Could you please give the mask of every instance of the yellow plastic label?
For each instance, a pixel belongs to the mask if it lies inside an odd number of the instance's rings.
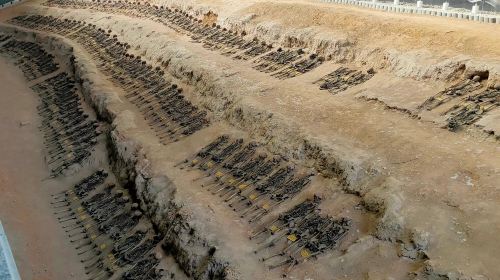
[[[192,164],[196,164],[200,161],[196,159],[195,159],[193,161],[192,159]]]
[[[249,197],[250,200],[254,200],[258,197],[254,194],[251,194]]]
[[[219,178],[225,175],[223,174],[225,173],[223,173],[219,171],[218,170],[215,174],[215,176]]]
[[[275,232],[279,231],[279,229],[276,225],[272,225],[270,228],[271,232],[275,233]]]
[[[98,237],[94,234],[92,236],[91,234],[91,239],[94,240]]]
[[[308,251],[310,250],[304,249],[300,251],[300,253],[303,258],[309,258],[311,255],[312,254]]]
[[[230,179],[226,182],[230,185],[233,185],[236,181],[237,180],[231,179]]]
[[[270,206],[268,203],[264,203],[262,206],[263,209],[265,210],[269,210]]]
[[[104,250],[106,248],[106,244],[102,244],[98,247],[102,250]]]
[[[297,240],[297,236],[294,234],[290,234],[292,235],[288,235],[287,239],[293,242],[295,242]]]
[[[89,224],[87,224],[84,226],[86,230],[87,229],[88,229],[92,226]]]
[[[238,188],[241,190],[242,190],[248,187],[249,186],[245,184],[241,184],[241,186],[240,184]]]
[[[80,218],[82,220],[84,220],[88,217],[85,215],[81,215]]]
[[[206,165],[207,168],[211,168],[214,164],[213,162],[208,162]]]
[[[78,207],[77,210],[79,212],[83,212],[84,208],[83,210],[83,207]]]

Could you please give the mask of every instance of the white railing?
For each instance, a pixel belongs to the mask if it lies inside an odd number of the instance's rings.
[[[321,2],[351,5],[397,13],[418,14],[424,15],[445,17],[489,23],[493,23],[500,24],[500,15],[496,14],[480,14],[475,5],[470,12],[456,11],[450,9],[447,2],[444,3],[442,9],[422,7],[422,1],[418,1],[416,6],[412,5],[400,5],[398,0],[394,0],[394,3],[388,3],[376,2],[376,0],[370,1],[348,0],[320,0]]]
[[[1,222],[0,223],[0,277],[3,280],[21,280],[16,266],[14,260],[6,235]]]
[[[0,9],[9,7],[18,3],[22,1],[20,0],[13,0],[11,1],[0,1]]]

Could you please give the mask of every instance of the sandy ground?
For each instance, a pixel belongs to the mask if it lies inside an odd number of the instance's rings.
[[[394,211],[405,219],[406,227],[430,232],[432,236],[428,255],[433,265],[444,270],[453,269],[464,271],[469,275],[484,274],[494,280],[500,273],[496,265],[497,259],[490,257],[498,250],[499,210],[499,143],[464,133],[453,133],[439,128],[431,123],[413,119],[402,113],[385,110],[383,105],[358,100],[352,97],[359,88],[336,96],[320,91],[312,82],[340,65],[329,63],[306,75],[278,83],[267,75],[251,69],[247,63],[240,63],[209,51],[159,24],[143,19],[132,20],[126,16],[113,16],[106,19],[107,14],[88,11],[68,11],[50,8],[54,14],[65,12],[66,16],[88,20],[118,33],[124,29],[134,30],[132,25],[141,25],[141,32],[127,32],[120,34],[119,38],[143,47],[137,49],[138,54],[145,52],[154,57],[155,43],[161,40],[184,47],[200,61],[210,65],[211,69],[224,69],[267,90],[242,96],[241,104],[279,115],[285,122],[296,124],[302,132],[322,141],[328,147],[344,147],[346,153],[362,150],[380,169],[385,176],[393,176],[402,182],[395,192],[400,208]],[[498,27],[474,23],[453,21],[453,32],[447,32],[451,26],[446,19],[396,15],[313,3],[313,8],[305,10],[280,0],[280,3],[246,3],[240,15],[250,12],[258,14],[257,20],[262,22],[274,20],[296,28],[307,27],[315,17],[319,26],[335,26],[339,30],[344,29],[349,36],[365,44],[387,35],[387,40],[381,40],[376,44],[381,47],[397,46],[401,51],[425,48],[440,55],[468,54],[477,57],[498,59],[499,52]],[[179,192],[182,199],[194,201],[190,207],[201,213],[210,224],[207,228],[211,232],[218,232],[221,239],[228,241],[228,245],[241,242],[242,256],[232,256],[242,262],[250,255],[253,246],[243,239],[248,228],[225,208],[193,186],[185,173],[173,170],[172,165],[200,146],[215,134],[232,129],[225,126],[212,126],[189,139],[164,149],[154,138],[131,107],[124,103],[122,110],[138,120],[139,126],[128,131],[143,143],[157,171],[175,178],[177,185],[187,187]],[[363,87],[379,87],[381,93],[396,87],[399,102],[404,103],[405,97],[398,95],[402,92],[421,100],[444,86],[438,82],[420,83],[400,79],[383,72]],[[356,254],[351,254],[350,264],[365,261],[370,264],[372,279],[384,274],[373,268],[383,267],[384,263],[375,263],[373,257],[384,256],[394,263],[398,261],[394,247],[379,245],[371,260],[354,261]],[[330,267],[346,267],[351,272],[357,268],[339,264],[340,259],[322,258],[316,271]],[[226,7],[235,1],[216,1],[215,7]],[[223,226],[233,225],[235,234],[224,233]],[[165,36],[145,37],[153,31]],[[389,80],[394,84],[378,86],[385,80]],[[373,242],[365,242],[360,242],[370,249]],[[210,213],[210,208],[218,213],[214,219]],[[250,260],[250,269],[259,265]],[[220,246],[230,254],[230,246]],[[233,6],[225,12],[239,10]],[[419,25],[421,29],[405,28]],[[396,25],[387,19],[398,20]],[[18,129],[15,122],[10,129]],[[211,0],[199,2],[214,4]],[[326,17],[325,11],[333,13]],[[356,17],[359,11],[363,18]],[[407,266],[404,262],[397,267]],[[408,106],[414,106],[413,99]],[[372,25],[372,19],[378,23]]]
[[[424,49],[445,55],[469,55],[497,59],[500,54],[500,26],[496,24],[485,24],[463,20],[417,15],[390,13],[346,5],[340,5],[329,3],[322,3],[316,0],[282,0],[278,1],[260,0],[243,1],[233,0],[190,0],[186,1],[168,0],[156,0],[155,3],[174,3],[195,8],[202,7],[215,10],[223,18],[237,15],[242,18],[249,15],[253,16],[252,20],[261,23],[280,23],[290,29],[315,28],[321,28],[323,32],[333,31],[340,38],[346,38],[351,42],[407,51]]]
[[[50,195],[66,188],[63,183],[52,180],[45,180],[49,175],[43,159],[41,136],[38,130],[39,121],[36,109],[38,98],[29,88],[22,73],[12,64],[0,56],[0,83],[2,87],[0,91],[0,119],[4,120],[0,124],[0,181],[0,218],[4,226],[22,279],[46,280],[73,279],[85,279],[85,275],[81,264],[67,237],[54,217],[50,204]]]

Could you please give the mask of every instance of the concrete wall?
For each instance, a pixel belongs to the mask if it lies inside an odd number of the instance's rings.
[[[447,9],[427,8],[407,5],[403,5],[387,3],[381,3],[374,1],[342,0],[320,0],[321,2],[351,5],[397,13],[419,14],[424,15],[445,17],[489,23],[500,24],[500,15],[490,14],[485,14],[457,11],[449,8]]]

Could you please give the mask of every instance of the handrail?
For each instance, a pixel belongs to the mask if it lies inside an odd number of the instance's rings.
[[[8,241],[1,222],[0,223],[0,276],[8,276],[7,280],[21,280],[9,245]],[[4,274],[7,273],[7,275]],[[4,279],[6,278],[1,278]]]
[[[375,0],[371,1],[349,0],[319,0],[322,2],[357,6],[390,12],[399,13],[415,14],[445,17],[489,23],[493,23],[500,24],[500,15],[496,14],[482,14],[473,9],[469,12],[464,12],[452,9],[448,9],[448,5],[443,5],[442,9],[434,8],[422,7],[420,1],[418,1],[416,6],[412,5],[400,5],[398,0],[394,0],[394,3],[386,3],[378,2]]]

